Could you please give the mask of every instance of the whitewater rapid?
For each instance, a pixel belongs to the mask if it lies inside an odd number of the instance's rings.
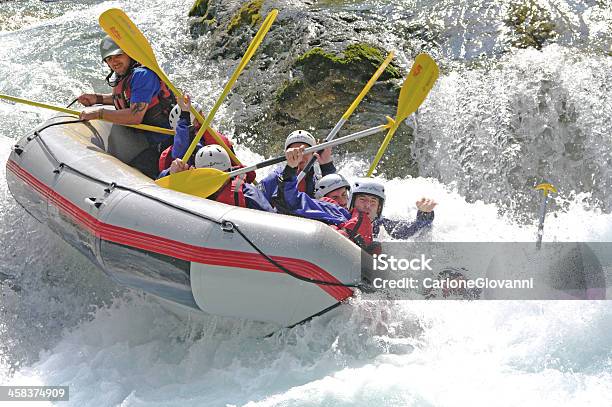
[[[0,287],[0,385],[70,385],[70,401],[65,406],[402,406],[608,406],[612,394],[612,306],[609,301],[554,302],[502,301],[473,302],[385,301],[358,296],[334,313],[287,331],[268,324],[210,316],[179,318],[149,297],[117,286],[64,242],[26,214],[9,195],[3,164],[0,168],[0,276],[5,276]],[[184,65],[175,64],[190,41],[184,17],[189,4],[173,0],[169,2],[122,2],[42,3],[34,1],[8,3],[19,22],[0,33],[0,92],[64,106],[81,92],[103,88],[104,71],[97,56],[96,16],[109,7],[123,7],[160,47],[159,61],[175,80],[207,104],[213,102],[232,63],[204,66],[193,56],[187,56]],[[474,184],[491,164],[513,173],[527,171],[518,155],[515,172],[486,156],[476,159],[477,144],[466,151],[450,143],[485,109],[475,109],[473,116],[466,117],[466,100],[448,101],[462,89],[475,97],[499,84],[495,72],[481,80],[472,72],[445,73],[420,113],[416,151],[429,151],[418,164],[426,177],[387,180],[386,216],[414,218],[416,199],[426,195],[437,200],[435,227],[423,238],[435,241],[534,241],[537,215],[526,204],[520,217],[513,211],[524,199],[538,201],[539,196],[526,185],[518,202],[506,206]],[[578,191],[561,193],[546,221],[544,238],[548,241],[612,242],[612,215],[604,210],[611,195],[598,196]],[[51,115],[47,111],[0,102],[0,163],[5,163],[14,141]],[[570,51],[553,45],[530,59],[541,69],[548,63],[564,65]],[[350,178],[363,174],[369,163],[354,157],[339,157],[339,170]],[[518,51],[504,62],[508,70],[526,65],[532,51]],[[218,124],[231,132],[231,105],[224,106],[218,114]],[[264,158],[240,146],[237,153],[248,164]],[[588,123],[602,126],[599,132],[609,129],[609,109],[599,121],[593,117]],[[573,88],[581,100],[608,97]],[[472,172],[449,161],[474,160]],[[593,69],[593,78],[602,68],[587,56],[581,56]],[[558,176],[572,169],[557,161]],[[496,106],[494,97],[479,96],[485,104]],[[536,121],[537,115],[527,108],[520,110]],[[490,186],[502,189],[509,186],[503,180]],[[491,114],[492,124],[505,115]],[[599,142],[609,146],[609,134]],[[521,91],[532,92],[527,84]]]

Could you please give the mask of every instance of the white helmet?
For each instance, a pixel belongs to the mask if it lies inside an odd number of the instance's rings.
[[[378,211],[378,217],[381,214],[386,197],[384,188],[383,184],[373,179],[369,178],[365,178],[356,181],[353,186],[351,193],[349,209],[353,209],[355,200],[358,195],[363,194],[367,194],[372,195],[378,197],[380,201]]]
[[[349,192],[351,188],[347,180],[340,174],[328,174],[317,181],[315,186],[314,195],[316,199],[320,199],[329,193],[340,188],[346,187]]]
[[[289,134],[286,139],[285,144],[285,150],[287,150],[291,144],[298,143],[305,143],[311,147],[316,145],[316,141],[314,137],[308,132],[304,130],[296,130]]]
[[[227,152],[219,145],[215,144],[207,145],[199,149],[195,156],[195,164],[196,168],[214,168],[223,171],[227,171],[231,169],[231,161]]]
[[[180,106],[177,103],[172,109],[169,115],[169,122],[172,129],[175,130],[178,124],[179,118],[180,120],[181,110]],[[203,114],[202,106],[196,102],[192,102],[192,106],[201,114]],[[195,121],[195,116],[190,112],[191,123],[193,124]]]

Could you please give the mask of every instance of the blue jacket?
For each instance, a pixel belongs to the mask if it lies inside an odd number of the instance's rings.
[[[431,225],[434,218],[434,212],[426,212],[418,211],[415,222],[410,222],[403,220],[392,220],[387,218],[381,217],[373,222],[373,235],[378,236],[381,227],[384,227],[391,237],[395,239],[405,239],[412,236],[420,230]]]
[[[276,211],[265,197],[261,190],[260,190],[255,186],[251,184],[247,183],[242,183],[242,190],[245,198],[246,204],[248,208],[271,212],[276,212]]]
[[[312,198],[306,193],[298,191],[297,186],[297,172],[295,168],[285,166],[285,168],[279,176],[278,183],[278,192],[275,201],[277,209],[279,213],[289,214],[321,221],[328,224],[339,225],[351,219],[351,213],[343,207]]]
[[[190,113],[185,111],[181,113],[176,129],[171,152],[172,160],[183,157],[192,141],[195,135],[194,128],[191,124],[190,117]],[[169,175],[169,167],[158,174],[158,179]],[[194,165],[194,153],[188,161],[188,165]],[[196,152],[204,145],[200,142],[193,151]]]
[[[278,166],[270,174],[261,181],[259,185],[267,200],[275,205],[274,200],[277,195],[278,183],[279,176],[283,173],[283,167]],[[306,182],[306,194],[313,198],[314,195],[314,190],[316,182],[317,181],[313,169],[311,169],[305,178]],[[320,166],[322,175],[323,176],[337,172],[333,162],[328,163]]]

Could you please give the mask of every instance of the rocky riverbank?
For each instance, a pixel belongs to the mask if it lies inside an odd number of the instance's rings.
[[[279,8],[279,15],[247,71],[236,86],[234,99],[239,99],[243,107],[235,112],[236,138],[241,142],[250,143],[255,150],[266,155],[276,155],[282,148],[285,136],[295,129],[306,128],[322,140],[339,119],[389,52],[382,40],[372,33],[362,32],[368,24],[347,13],[337,13],[328,8],[321,8],[307,2],[282,2],[255,0],[249,2],[197,0],[190,12],[192,19],[191,31],[194,36],[209,36],[212,45],[208,58],[240,58],[263,19],[272,8]],[[347,134],[384,123],[386,115],[394,116],[400,87],[406,70],[393,61],[345,126],[341,134]],[[417,173],[408,151],[413,128],[403,124],[395,138],[386,161],[390,168],[402,168],[402,175]],[[349,144],[339,149],[340,152],[365,152],[370,158],[378,147],[383,134]],[[402,159],[401,165],[393,165],[393,161]]]

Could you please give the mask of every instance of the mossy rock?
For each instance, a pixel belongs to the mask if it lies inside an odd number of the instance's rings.
[[[190,10],[188,14],[189,17],[206,17],[208,13],[209,4],[209,0],[195,0],[195,1]]]
[[[276,93],[276,100],[278,104],[294,98],[304,89],[313,84],[329,79],[330,92],[346,92],[348,88],[352,88],[354,83],[366,83],[384,60],[386,55],[385,51],[367,44],[350,44],[339,56],[329,53],[320,48],[314,48],[303,54],[296,60],[295,67],[301,68],[303,79],[297,79],[285,82]],[[391,62],[378,80],[385,81],[391,79],[401,79],[402,75],[399,67]]]
[[[216,18],[212,18],[200,17],[194,22],[190,26],[190,33],[192,37],[196,38],[212,30],[217,26],[217,22]]]
[[[303,81],[299,79],[289,81],[285,82],[277,92],[276,95],[276,99],[278,103],[285,101],[301,89],[304,85]]]
[[[309,80],[313,81],[319,78],[328,76],[331,70],[337,70],[348,71],[360,78],[369,78],[384,60],[386,56],[386,52],[380,48],[363,43],[355,43],[347,46],[341,55],[335,55],[327,52],[320,48],[313,48],[298,58],[296,62],[296,66],[302,67],[305,77]],[[400,69],[395,64],[391,63],[382,74],[380,80],[395,79],[401,78]]]
[[[530,48],[541,49],[545,43],[557,37],[556,26],[551,20],[550,14],[533,0],[527,2],[522,4],[513,4],[510,9],[510,14],[504,22],[515,31],[516,37],[512,42],[512,45],[519,48]]]
[[[232,18],[229,23],[227,29],[228,33],[232,33],[241,27],[247,25],[253,27],[257,25],[261,21],[262,15],[261,17],[260,11],[263,5],[264,0],[252,0],[241,7]]]

